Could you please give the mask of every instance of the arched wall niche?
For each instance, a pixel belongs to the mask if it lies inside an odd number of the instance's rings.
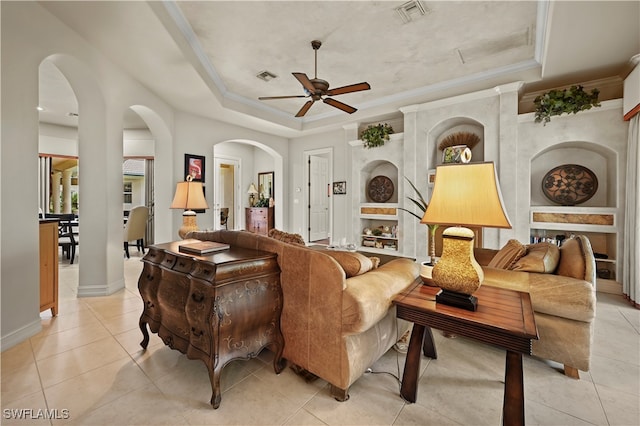
[[[596,175],[598,182],[598,188],[593,197],[580,205],[580,207],[617,207],[617,170],[616,166],[617,160],[617,154],[609,148],[600,144],[584,141],[566,141],[543,149],[531,158],[531,174],[530,178],[531,206],[559,206],[547,198],[542,191],[542,180],[547,172],[555,167],[566,164],[575,164],[583,166],[591,170]]]
[[[428,133],[429,137],[428,136],[427,152],[429,168],[434,169],[437,165],[442,164],[442,152],[438,148],[443,139],[453,134],[460,132],[467,132],[475,134],[480,138],[480,142],[476,146],[472,148],[472,162],[480,162],[484,161],[485,133],[484,125],[476,120],[468,117],[451,117],[440,122],[433,127]]]
[[[391,197],[387,202],[390,203],[398,203],[399,181],[399,177],[398,166],[390,161],[380,160],[375,160],[366,164],[360,171],[361,175],[359,193],[361,198],[358,198],[364,202],[375,202],[370,200],[367,193],[367,188],[370,181],[375,177],[380,175],[388,177],[393,183],[394,187],[394,191]]]

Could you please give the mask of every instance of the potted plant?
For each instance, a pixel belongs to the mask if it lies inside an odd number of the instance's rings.
[[[594,89],[589,93],[585,92],[583,86],[579,85],[574,85],[567,89],[560,90],[554,89],[539,96],[534,99],[535,108],[535,122],[543,122],[543,125],[550,121],[550,117],[556,115],[560,115],[564,113],[570,114],[600,106],[598,99],[599,93],[599,89]]]
[[[411,186],[417,195],[418,199],[406,197],[411,201],[419,208],[423,215],[419,215],[405,208],[399,207],[399,209],[405,211],[409,213],[421,221],[422,217],[426,211],[428,205],[423,197],[420,192],[410,180],[405,176],[405,178]],[[439,225],[437,224],[427,224],[428,229],[430,234],[429,238],[429,242],[430,250],[429,249],[430,260],[429,265],[434,267],[436,258],[435,251],[435,233]]]
[[[382,124],[370,125],[361,133],[360,138],[363,141],[366,148],[371,148],[381,146],[390,139],[389,135],[394,133],[393,128],[386,123]]]

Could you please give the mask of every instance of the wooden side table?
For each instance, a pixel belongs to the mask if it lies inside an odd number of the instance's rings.
[[[151,246],[143,259],[144,267],[137,284],[145,307],[138,323],[143,335],[142,347],[146,348],[149,342],[148,325],[152,332],[157,333],[166,345],[183,353],[190,359],[201,359],[208,368],[212,390],[211,405],[218,409],[221,400],[220,377],[223,367],[232,360],[255,358],[263,348],[268,347],[274,352],[274,369],[277,374],[283,370],[282,356],[284,341],[280,326],[280,319],[283,301],[280,283],[280,271],[275,253],[235,247],[209,255],[199,256],[179,253],[179,245],[186,241]]]
[[[397,317],[414,323],[408,350],[401,387],[401,396],[409,402],[416,402],[421,346],[425,355],[435,359],[437,355],[430,327],[467,337],[502,348],[506,350],[505,385],[503,404],[503,425],[524,425],[524,391],[522,361],[522,354],[531,354],[531,341],[538,338],[533,311],[528,293],[482,285],[474,295],[478,298],[478,310],[474,312],[436,303],[434,298],[440,289],[436,287],[425,286],[419,277],[410,287],[394,299],[397,310]]]

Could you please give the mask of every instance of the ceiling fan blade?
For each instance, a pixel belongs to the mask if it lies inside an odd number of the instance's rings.
[[[298,112],[295,116],[296,117],[303,117],[313,104],[314,102],[314,100],[308,100]]]
[[[372,87],[366,82],[362,82],[360,83],[354,84],[328,90],[326,93],[329,96],[339,95],[342,94],[355,92],[359,91],[368,90]]]
[[[262,100],[268,100],[279,99],[298,98],[303,98],[308,97],[305,95],[293,95],[289,96],[278,96],[264,97],[260,97],[257,99]]]
[[[308,78],[306,74],[302,73],[298,73],[294,72],[293,75],[302,85],[306,90],[312,94],[316,92],[316,89]]]
[[[324,97],[323,102],[350,114],[354,113],[357,109],[353,107],[339,101],[335,100],[331,98],[325,98]]]

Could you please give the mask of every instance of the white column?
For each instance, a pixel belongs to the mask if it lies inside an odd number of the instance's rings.
[[[62,205],[62,213],[72,213],[71,188],[71,181],[72,169],[67,169],[62,172],[62,196],[63,200]]]
[[[61,213],[60,193],[61,177],[62,176],[61,172],[52,172],[51,186],[53,206],[53,213]]]

